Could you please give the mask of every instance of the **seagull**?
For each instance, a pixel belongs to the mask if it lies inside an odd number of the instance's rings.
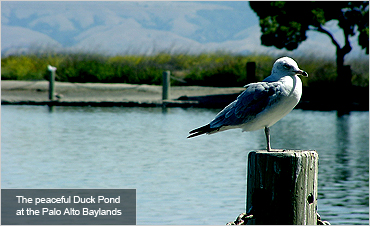
[[[208,124],[190,131],[188,138],[194,137],[203,134],[211,134],[230,129],[241,128],[243,132],[264,129],[266,137],[267,147],[268,152],[272,151],[270,141],[270,127],[290,112],[298,103],[302,94],[302,83],[298,75],[308,77],[307,72],[301,70],[293,59],[288,57],[283,57],[276,60],[274,64],[270,75],[261,82],[251,83],[245,86],[246,90],[239,95],[236,100],[231,103],[218,113],[212,121]]]

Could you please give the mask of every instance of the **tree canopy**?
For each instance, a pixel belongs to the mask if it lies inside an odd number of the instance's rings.
[[[337,54],[337,66],[339,67],[343,65],[344,56],[351,51],[352,48],[349,39],[359,31],[358,42],[361,47],[366,50],[366,54],[368,54],[369,42],[369,2],[365,1],[343,2],[345,1],[327,2],[317,2],[295,1],[281,2],[251,1],[250,6],[256,12],[260,19],[260,24],[262,33],[261,40],[262,44],[268,46],[274,46],[278,48],[285,48],[288,50],[295,50],[301,43],[307,39],[306,31],[313,30],[326,34],[331,38],[332,43],[336,46]],[[328,30],[323,27],[327,22],[333,20],[337,20],[339,26],[343,31],[345,42],[344,46],[340,46],[336,38]]]
[[[350,104],[349,96],[339,90],[348,90],[351,86],[352,81],[351,77],[352,75],[350,66],[344,66],[344,58],[352,49],[350,38],[358,34],[358,43],[365,51],[369,55],[369,1],[363,1],[343,2],[345,1],[325,2],[289,1],[287,2],[267,2],[263,1],[259,2],[251,1],[250,6],[256,12],[260,19],[260,25],[262,33],[261,40],[262,44],[268,46],[274,46],[278,48],[285,48],[288,50],[295,50],[301,43],[307,39],[306,31],[311,30],[323,33],[329,36],[336,49],[337,79],[337,83],[336,87],[339,91],[340,96],[336,98],[339,106],[338,115],[347,114]],[[338,20],[338,25],[343,31],[345,43],[341,46],[337,39],[329,30],[324,27],[326,23],[333,20]]]

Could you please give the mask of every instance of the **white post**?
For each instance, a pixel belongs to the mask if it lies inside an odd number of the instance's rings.
[[[49,84],[49,100],[52,101],[53,101],[55,96],[54,93],[55,74],[55,72],[57,69],[57,68],[50,65],[48,65],[48,70],[50,71]]]

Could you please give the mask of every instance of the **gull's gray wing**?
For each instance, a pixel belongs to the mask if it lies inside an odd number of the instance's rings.
[[[245,123],[254,119],[258,113],[262,112],[265,108],[269,106],[279,100],[282,95],[284,95],[284,91],[282,88],[281,83],[277,82],[260,82],[258,83],[252,83],[246,86],[246,90],[239,95],[235,101],[231,103],[220,112],[216,116],[214,120],[210,122],[210,128],[219,128],[223,126],[228,126],[239,125]]]

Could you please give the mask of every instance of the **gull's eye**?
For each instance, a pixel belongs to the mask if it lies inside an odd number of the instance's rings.
[[[291,66],[287,64],[283,64],[283,67],[288,70],[291,69]]]

